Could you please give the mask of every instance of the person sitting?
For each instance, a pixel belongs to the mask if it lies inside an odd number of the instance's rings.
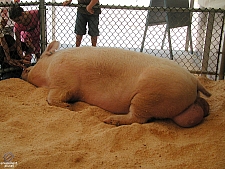
[[[2,6],[4,7],[0,7],[0,11],[1,17],[0,15],[1,21],[3,18],[6,23],[6,26],[5,26],[3,31],[5,35],[6,34],[11,34],[9,35],[14,36],[13,30],[14,26],[14,22],[9,18],[9,12],[8,14],[9,7],[7,6]],[[4,3],[3,4],[7,5],[7,3],[9,4],[13,2],[13,0],[2,0],[0,1]]]
[[[14,78],[20,78],[21,76],[22,71],[31,64],[31,54],[33,49],[23,42],[21,42],[21,45],[23,53],[24,53],[22,58],[17,54],[15,39],[10,35],[5,35],[1,37],[0,38],[1,43],[0,50],[0,62],[1,68],[3,71],[3,73],[1,75],[1,79]],[[13,67],[14,69],[6,71],[6,70],[11,68]]]

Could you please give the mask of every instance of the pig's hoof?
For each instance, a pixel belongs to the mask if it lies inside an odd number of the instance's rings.
[[[48,100],[47,101],[50,106],[54,106],[68,109],[72,111],[73,111],[73,109],[72,105],[67,103],[61,102],[55,102],[53,103]]]
[[[135,115],[131,114],[133,113],[127,113],[129,114],[121,115],[117,115],[111,116],[105,119],[104,122],[108,124],[117,125],[115,126],[124,125],[129,125],[133,123],[137,123],[141,124],[146,123],[148,119],[147,118],[139,117]]]
[[[113,125],[120,126],[120,121],[115,119],[111,116],[111,117],[106,118],[104,121],[104,123]]]

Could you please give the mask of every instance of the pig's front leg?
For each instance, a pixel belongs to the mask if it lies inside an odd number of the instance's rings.
[[[50,105],[51,105],[55,106],[70,109],[68,110],[73,110],[72,107],[72,105],[68,103],[72,97],[70,93],[70,92],[62,90],[63,89],[50,89],[50,90],[48,94],[47,100],[49,104]]]

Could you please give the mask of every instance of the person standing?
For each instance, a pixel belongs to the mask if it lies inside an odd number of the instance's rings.
[[[81,43],[83,35],[87,34],[86,33],[86,27],[88,22],[88,29],[89,27],[88,33],[91,37],[91,40],[92,46],[96,47],[97,42],[97,38],[99,35],[99,31],[98,27],[99,23],[99,14],[101,13],[101,9],[99,7],[95,8],[92,8],[99,5],[99,0],[78,0],[78,4],[82,5],[86,5],[86,7],[78,7],[77,14],[75,29],[76,37],[76,47],[79,47]],[[67,0],[63,2],[63,6],[67,6],[68,5],[73,1],[71,0]]]

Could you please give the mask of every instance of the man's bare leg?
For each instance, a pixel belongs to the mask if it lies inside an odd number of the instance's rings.
[[[91,38],[92,46],[96,47],[97,41],[97,36],[91,36]]]
[[[80,46],[83,35],[76,35],[76,47],[79,47]]]

